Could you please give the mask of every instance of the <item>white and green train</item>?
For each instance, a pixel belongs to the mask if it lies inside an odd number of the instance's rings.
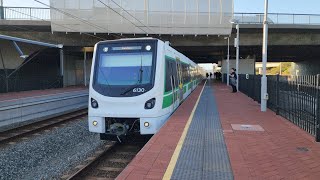
[[[161,128],[171,115],[196,87],[203,80],[205,72],[196,64],[188,58],[171,47],[166,43],[160,40],[152,38],[134,38],[132,39],[124,39],[99,42],[95,46],[91,73],[89,95],[89,130],[100,134],[101,139],[116,139],[120,140],[124,137],[129,135],[138,133],[142,135],[154,134]]]

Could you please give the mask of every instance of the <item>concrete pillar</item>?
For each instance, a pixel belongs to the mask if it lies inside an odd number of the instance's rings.
[[[85,50],[84,53],[84,63],[83,61],[84,65],[83,69],[84,73],[84,85],[87,86],[87,65],[86,67],[87,59],[87,54]]]
[[[4,19],[5,17],[4,18],[4,13],[3,0],[0,0],[0,19]]]
[[[62,79],[63,88],[65,86],[64,81],[64,54],[63,49],[61,49],[59,50],[60,56],[60,75]]]

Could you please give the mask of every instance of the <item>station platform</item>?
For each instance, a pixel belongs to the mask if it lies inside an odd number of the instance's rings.
[[[73,87],[69,87],[56,89],[38,90],[19,92],[6,93],[0,94],[0,132],[1,132],[29,124],[40,121],[67,113],[75,111],[82,109],[87,108],[88,104],[89,95],[87,87],[81,86],[75,86]]]
[[[87,87],[83,86],[71,86],[69,87],[53,89],[37,90],[28,91],[14,92],[4,93],[0,93],[0,102],[3,101],[13,100],[17,99],[33,97],[39,96],[43,96],[56,94],[68,92],[86,90],[84,89],[88,89]]]
[[[127,179],[224,179],[239,179],[243,180],[254,179],[320,179],[320,144],[315,142],[313,137],[293,124],[269,110],[265,112],[260,112],[260,105],[241,93],[230,93],[230,88],[223,84],[209,82],[199,85],[196,89],[171,117],[163,127],[151,139],[117,178],[118,180]]]

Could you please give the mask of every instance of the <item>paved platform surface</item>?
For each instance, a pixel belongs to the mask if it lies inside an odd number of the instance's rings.
[[[77,91],[85,89],[89,89],[87,87],[83,86],[72,86],[68,87],[55,89],[37,90],[28,91],[14,92],[4,93],[0,93],[0,101],[4,101],[16,99],[32,97],[39,96],[43,96],[53,94],[55,94],[67,92]]]
[[[221,128],[226,146],[232,172],[225,178],[245,180],[251,179],[255,180],[266,179],[309,179],[313,180],[320,179],[320,144],[315,142],[313,137],[285,119],[268,110],[267,112],[260,112],[260,105],[241,93],[230,93],[231,89],[225,85],[221,84],[214,84],[212,94],[212,98],[205,99],[205,101],[213,101],[212,104],[207,104],[212,110],[212,123],[219,127],[217,120],[220,120]],[[184,130],[190,115],[203,86],[199,86],[179,108],[168,121],[164,126],[146,145],[126,168],[116,179],[185,179],[177,176],[176,170],[180,167],[179,160],[188,159],[188,155],[183,157],[183,147],[188,144],[188,140],[187,135],[183,142],[179,141],[184,134]],[[198,153],[198,159],[194,156],[193,163],[202,162],[202,172],[205,168],[203,156],[208,146],[199,145],[203,141],[198,143],[200,149],[203,148],[202,155]],[[220,156],[213,159],[208,158],[206,162],[221,161],[222,164],[226,164],[226,157],[223,150]],[[219,148],[223,147],[223,141],[219,140],[221,146],[215,149],[214,145],[219,138],[219,133],[215,133],[213,144],[211,151],[216,153]],[[194,119],[190,124],[195,123],[203,127],[199,120]],[[203,173],[192,179],[205,179]],[[204,129],[199,137],[203,137],[206,131]],[[182,149],[177,153],[178,146]],[[200,152],[195,147],[194,152]],[[219,132],[219,128],[212,128]],[[226,165],[224,169],[231,168]],[[187,134],[193,130],[190,128]],[[193,166],[185,167],[182,168],[189,168]],[[195,112],[194,117],[198,114]],[[174,164],[175,157],[177,160]]]
[[[168,166],[186,124],[201,91],[203,85],[199,85],[193,92],[178,109],[171,117],[167,122],[160,130],[157,134],[156,133],[136,156],[132,161],[117,178],[118,180],[127,179],[162,179],[163,176]]]
[[[183,145],[179,153],[179,156],[177,160],[171,160],[170,164],[176,163],[172,175],[170,171],[170,165],[165,175],[166,178],[174,179],[195,180],[193,179],[210,180],[216,179],[223,180],[233,180],[233,175],[224,138],[217,108],[213,94],[211,83],[207,82],[204,88],[194,113],[190,124],[187,130],[187,133],[183,142]]]
[[[214,93],[217,103],[224,134],[235,179],[247,180],[248,179],[300,179],[320,180],[320,143],[316,143],[313,137],[287,120],[277,115],[269,109],[267,112],[260,112],[260,105],[245,95],[241,93],[232,94],[227,86],[222,84],[216,84],[214,87]],[[245,125],[256,125],[256,127],[250,126]],[[242,129],[250,129],[246,131]]]

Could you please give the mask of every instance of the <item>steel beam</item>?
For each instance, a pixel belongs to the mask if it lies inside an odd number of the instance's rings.
[[[61,44],[53,44],[37,41],[31,40],[15,37],[4,35],[0,34],[0,39],[3,39],[11,41],[26,43],[31,44],[42,46],[50,47],[55,48],[61,48],[59,49],[63,48],[63,45]]]

